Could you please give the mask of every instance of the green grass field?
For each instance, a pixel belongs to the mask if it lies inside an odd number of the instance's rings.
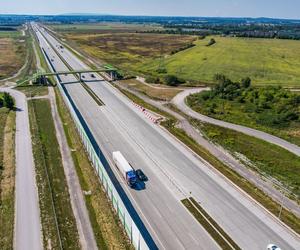
[[[143,25],[127,26],[112,24],[101,24],[99,25],[67,25],[53,26],[64,35],[66,39],[77,43],[77,45],[87,53],[96,58],[137,74],[153,75],[158,76],[157,69],[163,64],[169,74],[173,74],[188,81],[195,83],[213,83],[213,78],[216,73],[224,74],[231,79],[235,81],[248,76],[250,77],[255,85],[277,84],[288,87],[300,87],[300,41],[272,39],[238,38],[230,37],[215,37],[216,43],[211,46],[207,46],[211,37],[193,42],[196,46],[170,56],[170,49],[174,50],[174,44],[178,41],[177,48],[183,46],[182,42],[188,43],[193,41],[194,37],[190,36],[147,34],[133,34],[132,31],[145,29]],[[165,57],[163,63],[159,57],[161,47]],[[153,45],[148,44],[152,42],[155,45],[156,49],[153,49]],[[80,35],[82,31],[84,33],[84,37]],[[119,32],[122,28],[122,34]]]
[[[234,38],[222,37],[215,37],[216,44],[207,47],[210,37],[196,42],[197,46],[176,54],[165,59],[165,66],[169,74],[174,74],[185,79],[190,80],[208,82],[212,82],[214,74],[219,73],[224,74],[232,80],[236,81],[248,76],[252,79],[254,84],[278,84],[291,87],[300,87],[300,41],[286,40],[262,39]],[[151,72],[156,71],[159,61],[154,61],[145,64],[140,68],[144,71]]]
[[[19,31],[1,31],[0,29],[0,38],[7,37],[12,38],[21,36],[21,32]]]

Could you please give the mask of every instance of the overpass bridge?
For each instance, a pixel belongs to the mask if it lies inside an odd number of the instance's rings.
[[[17,84],[18,86],[22,85],[31,81],[36,82],[40,84],[46,84],[47,80],[46,78],[49,76],[56,76],[74,74],[72,75],[77,75],[79,79],[79,81],[82,81],[82,74],[89,73],[99,73],[103,72],[108,74],[111,80],[116,80],[118,77],[117,69],[110,67],[104,66],[106,67],[96,69],[84,70],[75,70],[65,71],[47,72],[39,71],[32,76],[27,78],[27,79]]]

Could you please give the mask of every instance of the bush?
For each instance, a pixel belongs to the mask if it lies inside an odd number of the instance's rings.
[[[217,41],[213,38],[211,38],[209,42],[206,46],[208,47],[214,45],[216,42]]]
[[[10,96],[11,95],[5,92],[3,96],[3,100],[4,106],[10,109],[11,111],[14,107],[14,99]]]
[[[247,78],[242,79],[241,83],[243,88],[249,88],[251,85],[251,79],[249,77],[245,77]]]
[[[191,43],[187,44],[185,46],[178,48],[174,50],[170,53],[172,55],[185,50],[191,48],[195,46],[195,44]]]
[[[0,99],[0,108],[3,107],[4,103],[3,99],[1,97]]]
[[[178,86],[180,84],[184,83],[183,81],[179,80],[179,78],[173,75],[166,75],[164,78],[165,85],[166,84],[170,86]]]
[[[160,79],[157,77],[149,76],[145,78],[145,82],[149,83],[153,83],[156,84],[160,83]]]
[[[201,98],[205,101],[206,101],[211,98],[211,91],[206,91],[208,90],[204,91],[201,93]]]

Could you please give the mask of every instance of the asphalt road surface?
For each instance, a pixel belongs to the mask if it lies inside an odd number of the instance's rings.
[[[196,89],[191,89],[185,90],[180,93],[174,97],[172,101],[181,111],[194,118],[205,122],[223,127],[238,131],[251,136],[264,140],[268,142],[279,146],[299,156],[300,156],[300,147],[285,140],[275,136],[258,130],[243,126],[226,122],[209,117],[201,114],[193,110],[186,104],[185,100],[187,96],[200,92],[202,90],[198,88]],[[201,89],[205,90],[206,88]]]
[[[116,177],[115,182],[128,198],[142,223],[148,230],[157,247],[161,249],[217,249],[218,247],[208,234],[194,219],[181,204],[180,200],[191,194],[201,205],[233,239],[242,249],[265,249],[269,243],[274,243],[285,249],[300,249],[300,243],[299,236],[289,230],[274,217],[216,171],[208,164],[197,157],[189,150],[157,125],[151,122],[144,114],[134,107],[131,102],[109,83],[105,81],[100,77],[93,78],[87,73],[84,78],[86,83],[102,101],[105,105],[99,106],[89,95],[78,81],[72,76],[62,76],[61,79],[68,94],[84,120],[88,129],[103,153],[111,164],[111,153],[119,149],[136,169],[141,168],[150,180],[139,190],[134,190],[127,187],[114,167],[110,168]],[[59,42],[42,29],[40,29],[56,51],[64,58],[73,69],[87,69],[85,65],[68,50],[59,48]],[[39,31],[37,33],[41,44],[50,59],[56,71],[66,70],[66,67],[53,50],[42,37]]]
[[[0,88],[0,92],[8,92],[13,96],[16,102],[17,113],[16,114],[16,136],[15,140],[16,150],[16,180],[15,203],[15,217],[14,240],[14,248],[18,250],[38,250],[42,249],[42,240],[38,194],[36,184],[34,163],[32,151],[31,136],[29,123],[28,110],[26,96],[21,92],[6,88]]]

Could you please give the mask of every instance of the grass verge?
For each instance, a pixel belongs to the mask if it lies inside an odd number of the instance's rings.
[[[102,100],[97,96],[99,95],[96,95],[93,91],[85,82],[81,82],[81,84],[92,98],[99,106],[103,106],[104,104]]]
[[[0,226],[0,245],[3,250],[13,249],[14,221],[14,209],[15,197],[14,193],[15,187],[15,128],[16,115],[15,112],[6,110],[8,109],[0,108],[0,122],[1,126],[0,135]]]
[[[273,179],[273,182],[283,189],[287,189],[292,193],[298,198],[298,202],[300,202],[300,157],[278,146],[245,134],[210,124],[204,123],[194,119],[190,119],[191,124],[198,129],[210,140],[215,143],[220,145],[231,153],[231,154],[245,165],[268,179]]]
[[[28,31],[26,31],[25,41],[27,50],[23,57],[26,58],[25,64],[19,75],[9,81],[17,81],[17,83],[24,81],[26,79],[27,79],[35,72],[36,68],[36,61],[33,48],[32,39]]]
[[[15,88],[15,89],[20,91],[24,93],[27,97],[31,97],[44,96],[48,95],[48,87],[43,85],[23,85]]]
[[[120,80],[119,83],[129,88],[137,91],[147,96],[152,99],[156,100],[165,101],[170,101],[177,94],[182,91],[173,87],[169,87],[159,85],[157,86],[145,85],[147,84],[142,83],[136,79],[130,79],[126,80]]]
[[[56,137],[55,129],[53,121],[51,117],[51,110],[49,100],[32,100],[28,102],[29,106],[29,111],[31,126],[33,149],[35,163],[37,184],[38,188],[43,237],[43,241],[45,249],[80,249],[79,239],[76,224],[71,205],[65,176],[62,164],[61,156],[58,143]]]
[[[64,103],[59,91],[55,88],[56,96],[56,100],[59,114],[62,121],[65,133],[69,147],[73,149],[71,152],[82,190],[91,191],[91,195],[86,195],[85,200],[93,230],[96,238],[97,244],[100,249],[133,249],[133,247],[130,243],[116,214],[115,214],[111,204],[107,197],[91,164],[85,151],[79,135],[71,116],[67,108]]]
[[[236,249],[240,249],[240,248],[226,233],[206,212],[192,197],[191,198],[182,200],[183,205],[189,210],[196,219],[219,245],[222,249],[227,250]]]
[[[175,119],[173,116],[168,113],[163,111],[156,107],[146,102],[142,99],[130,92],[129,91],[122,88],[116,85],[115,86],[116,88],[131,100],[135,103],[136,103],[145,108],[146,109],[150,110],[167,118],[171,119]]]
[[[147,103],[133,94],[125,90],[121,90],[126,96],[136,103],[145,107],[164,116],[170,118],[160,123],[165,128],[178,139],[191,149],[198,155],[209,163],[222,174],[239,187],[255,200],[259,203],[275,216],[278,216],[280,212],[280,205],[261,190],[230,168],[220,161],[194,140],[190,137],[181,129],[176,127],[177,120],[165,112],[161,111],[157,108]],[[300,219],[287,209],[283,208],[280,219],[283,222],[291,228],[298,233],[300,233]]]
[[[50,72],[50,70],[46,60],[40,47],[38,44],[38,40],[36,35],[34,31],[30,27],[30,33],[33,38],[33,45],[35,49],[36,53],[36,57],[38,57],[39,58],[41,70],[48,72]],[[54,85],[55,87],[56,83],[54,76],[48,76],[47,78],[49,82],[53,87]]]

